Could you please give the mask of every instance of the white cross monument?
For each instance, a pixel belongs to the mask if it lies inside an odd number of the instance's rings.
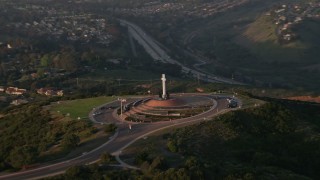
[[[162,83],[162,98],[165,99],[167,98],[166,91],[166,81],[165,74],[162,74],[162,79],[161,77]]]

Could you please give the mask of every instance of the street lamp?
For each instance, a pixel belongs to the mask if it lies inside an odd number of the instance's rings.
[[[126,99],[120,98],[117,99],[120,101],[121,114],[120,115],[122,118],[123,110],[123,103],[126,102]]]

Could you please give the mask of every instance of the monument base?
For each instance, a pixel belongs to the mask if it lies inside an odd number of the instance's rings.
[[[172,98],[168,99],[152,99],[146,102],[145,101],[145,105],[152,107],[173,107],[184,106],[187,104],[184,101],[184,100],[177,98]]]

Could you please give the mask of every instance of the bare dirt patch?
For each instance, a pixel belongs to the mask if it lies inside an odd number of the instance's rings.
[[[316,97],[308,96],[295,96],[297,97],[292,97],[286,98],[290,100],[304,101],[309,102],[313,102],[320,103],[320,96]]]

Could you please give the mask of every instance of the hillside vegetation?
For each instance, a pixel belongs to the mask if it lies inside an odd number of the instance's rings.
[[[275,2],[265,3],[261,1],[256,2],[245,5],[227,13],[213,18],[191,23],[185,25],[183,31],[179,31],[181,41],[190,35],[194,35],[186,45],[196,53],[208,57],[208,65],[201,67],[205,70],[228,77],[233,77],[240,81],[261,86],[278,87],[292,89],[301,89],[319,92],[319,83],[320,69],[318,56],[320,56],[319,42],[320,32],[319,30],[320,22],[316,17],[307,17],[297,23],[294,22],[297,15],[293,16],[292,23],[287,30],[279,31],[289,21],[284,21],[284,24],[276,25],[277,18],[292,17],[284,13],[283,17],[279,15],[275,16],[267,14],[282,8],[279,4]],[[292,38],[289,42],[282,38],[289,33]],[[292,7],[294,3],[283,1],[284,5]],[[305,2],[299,6],[307,6]],[[206,27],[201,25],[206,23]],[[273,3],[278,6],[272,6]],[[197,30],[193,27],[199,27]]]
[[[226,114],[209,121],[182,128],[170,129],[155,134],[140,140],[123,153],[122,159],[141,168],[141,171],[116,170],[105,162],[101,162],[97,165],[83,166],[70,168],[65,174],[50,179],[99,179],[103,178],[120,179],[127,179],[131,177],[135,179],[254,179],[319,179],[320,164],[318,160],[320,156],[320,122],[320,108],[319,104],[270,99],[264,99],[267,103],[258,107],[230,112]]]
[[[26,168],[30,165],[39,162],[53,160],[66,155],[71,151],[80,146],[84,141],[86,139],[98,132],[97,128],[93,127],[89,121],[79,120],[68,120],[57,118],[52,118],[49,111],[43,109],[42,105],[38,104],[31,104],[20,107],[14,108],[14,110],[8,112],[4,117],[0,118],[0,130],[1,134],[0,139],[1,143],[0,150],[0,171],[11,169],[15,169]]]
[[[231,112],[214,119],[214,120],[175,130],[163,135],[162,138],[157,135],[158,140],[157,143],[145,140],[140,142],[143,147],[146,161],[157,153],[165,157],[168,166],[178,169],[192,166],[191,171],[188,175],[193,178],[216,179],[268,179],[272,177],[282,179],[318,179],[320,176],[319,171],[320,165],[317,160],[320,156],[319,152],[320,138],[319,123],[320,115],[319,104],[300,103],[291,101],[280,101],[268,100],[268,103],[259,107]],[[173,152],[175,155],[165,152],[164,149]],[[141,152],[135,157],[141,159]],[[164,176],[169,171],[161,173]],[[141,167],[146,168],[143,162]],[[161,142],[165,139],[166,143]]]
[[[320,21],[316,20],[307,20],[302,23],[298,25],[294,28],[295,32],[299,35],[298,39],[294,41],[287,44],[281,44],[276,33],[277,29],[277,25],[275,25],[273,19],[270,17],[265,15],[261,15],[258,19],[247,27],[241,35],[235,38],[235,42],[239,43],[249,49],[257,56],[263,61],[276,62],[302,62],[306,63],[315,62],[318,55],[316,51],[319,40],[320,32],[318,31],[320,26]]]
[[[319,119],[319,106],[290,104],[270,103],[257,108],[233,112],[222,116],[213,121],[186,128],[180,129],[174,132],[168,140],[175,146],[177,151],[185,156],[195,156],[204,165],[203,168],[207,173],[207,177],[224,178],[240,178],[267,179],[273,176],[281,179],[286,178],[318,179],[320,176],[319,172],[320,164],[316,159],[320,157],[319,150],[319,122],[315,119]]]

